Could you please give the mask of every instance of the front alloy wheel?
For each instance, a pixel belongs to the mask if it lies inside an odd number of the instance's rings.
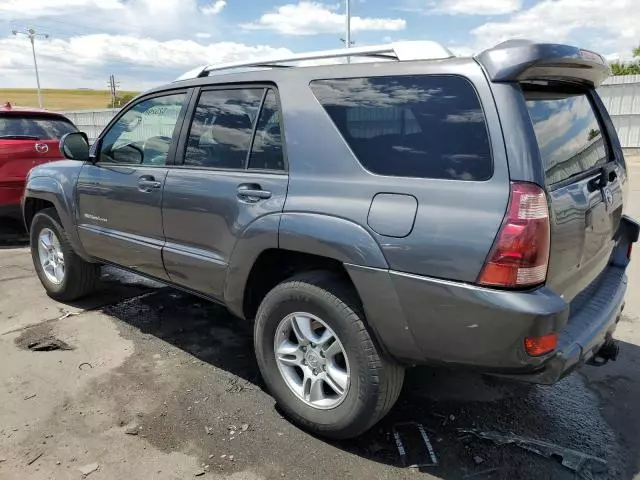
[[[46,278],[53,284],[58,285],[63,282],[65,273],[65,266],[64,255],[58,238],[52,230],[48,228],[43,228],[38,237],[38,254],[41,267]]]
[[[78,299],[94,290],[100,275],[100,266],[94,263],[90,263],[84,260],[75,253],[63,228],[56,210],[52,208],[47,208],[37,212],[34,216],[30,227],[31,255],[36,272],[48,295],[59,301],[72,301]]]

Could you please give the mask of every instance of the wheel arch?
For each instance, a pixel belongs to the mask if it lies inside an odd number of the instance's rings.
[[[344,264],[352,264],[385,269],[388,265],[380,247],[374,239],[362,226],[342,218],[318,214],[288,212],[263,216],[248,226],[238,240],[230,258],[224,289],[224,300],[229,309],[235,314],[243,318],[251,318],[257,309],[255,302],[255,296],[250,289],[256,285],[255,280],[266,267],[274,271],[267,277],[272,281],[281,281],[296,273],[316,269],[326,269],[339,273],[353,285]],[[262,298],[267,294],[268,290],[262,293]]]
[[[91,258],[84,251],[78,237],[74,222],[72,208],[65,194],[62,186],[57,179],[50,177],[43,177],[38,177],[30,178],[26,186],[22,209],[24,223],[29,232],[31,228],[31,223],[36,214],[40,211],[47,208],[54,208],[74,250],[77,254],[85,260],[91,261]]]

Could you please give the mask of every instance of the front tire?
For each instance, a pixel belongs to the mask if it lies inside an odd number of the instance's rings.
[[[32,220],[30,232],[31,252],[34,265],[37,274],[48,295],[52,298],[59,301],[71,301],[79,299],[95,290],[100,274],[100,266],[83,260],[73,250],[54,208],[48,208],[37,213]]]
[[[404,378],[404,369],[384,358],[375,344],[364,323],[362,308],[353,287],[336,275],[329,272],[318,271],[301,274],[280,284],[268,293],[259,308],[255,325],[254,338],[257,360],[267,387],[283,410],[293,421],[304,428],[322,436],[338,439],[355,437],[370,428],[386,414],[398,398]]]

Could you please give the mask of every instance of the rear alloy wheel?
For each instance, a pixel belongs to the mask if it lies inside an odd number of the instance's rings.
[[[259,308],[255,324],[254,338],[257,361],[268,389],[289,418],[302,427],[322,436],[339,439],[354,437],[366,431],[385,415],[398,398],[404,378],[404,369],[383,356],[366,328],[361,304],[353,287],[346,280],[331,272],[317,271],[300,274],[278,285],[266,295]]]
[[[30,231],[31,251],[34,267],[41,282],[50,297],[60,301],[71,301],[81,298],[94,290],[99,279],[100,273],[100,265],[87,262],[77,255],[74,251],[59,220],[56,210],[52,208],[47,208],[37,213],[32,220]]]
[[[276,331],[274,349],[279,370],[287,385],[296,396],[308,405],[320,409],[329,409],[338,406],[346,397],[350,382],[349,366],[344,348],[334,332],[324,321],[309,313],[297,312],[284,317]]]

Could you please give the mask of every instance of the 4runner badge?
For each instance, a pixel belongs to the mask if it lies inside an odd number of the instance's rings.
[[[88,219],[96,221],[105,223],[108,222],[108,219],[91,214],[87,213],[86,212],[83,216]]]

